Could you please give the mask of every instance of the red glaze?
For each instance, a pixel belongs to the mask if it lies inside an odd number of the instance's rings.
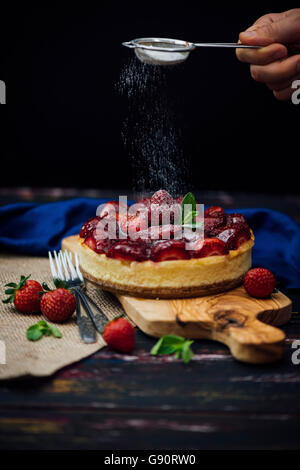
[[[239,248],[240,246],[251,238],[251,234],[249,229],[247,226],[240,224],[234,224],[218,229],[215,237],[225,242],[227,250],[234,250]]]
[[[181,240],[164,240],[166,241],[161,241],[154,243],[152,247],[150,256],[151,260],[157,262],[171,260],[180,260],[180,259],[184,260],[190,258],[189,252],[185,250],[185,243]]]
[[[147,219],[147,226],[150,226],[151,224],[151,214],[150,210],[151,204],[151,199],[149,198],[145,198],[145,199],[138,201],[138,203],[130,207],[134,207],[136,211],[136,215],[145,218],[146,221]]]
[[[212,206],[206,209],[205,209],[204,213],[204,217],[223,217],[225,216],[225,212],[224,212],[223,208],[222,208],[218,206]]]
[[[151,198],[145,198],[138,200],[138,204],[142,204],[146,207],[150,207],[151,203]]]
[[[156,225],[180,223],[181,217],[181,205],[174,203],[170,205],[164,204],[159,205],[157,204],[151,204],[149,212],[149,225]]]
[[[120,240],[115,242],[110,248],[107,254],[108,257],[115,258],[128,261],[146,261],[149,257],[149,248],[147,244],[140,241],[135,241],[127,239],[128,240]]]
[[[193,258],[200,258],[212,256],[217,256],[224,255],[228,254],[228,250],[224,242],[216,238],[205,238],[207,239],[197,241],[194,245],[194,250],[190,252]]]
[[[115,213],[117,214],[115,216],[109,215],[101,219],[97,225],[96,228],[93,233],[96,238],[99,239],[104,238],[108,238],[113,239],[118,238],[119,234],[119,213]]]
[[[138,233],[139,231],[147,229],[148,225],[148,216],[144,214],[134,215],[128,215],[124,214],[119,217],[119,226],[121,231],[125,234],[127,234],[134,239],[138,237]]]
[[[173,239],[177,236],[178,238],[182,238],[182,233],[183,233],[181,225],[177,225],[167,224],[169,225],[152,226],[145,230],[139,231],[139,239],[149,241],[149,242],[163,239],[167,240],[168,239]]]
[[[108,201],[102,208],[99,214],[98,215],[100,219],[109,215],[115,216],[114,215],[119,212],[119,201],[111,200],[112,201]],[[125,209],[123,210],[127,209],[127,205],[126,204],[122,202],[122,204],[120,201],[120,208],[121,206]]]
[[[187,229],[183,233],[181,225],[174,225],[174,214],[171,213],[170,224],[162,225],[164,211],[170,210],[170,205],[176,204],[180,215],[180,204],[184,198],[180,197],[174,199],[165,190],[159,190],[150,198],[145,198],[137,201],[146,208],[139,210],[136,215],[118,214],[119,205],[118,201],[109,201],[100,212],[100,216],[88,220],[82,227],[80,236],[85,239],[85,244],[99,254],[104,253],[108,256],[125,260],[143,261],[150,258],[154,261],[177,259],[188,259],[192,257],[201,257],[227,254],[229,250],[237,249],[251,237],[250,230],[245,219],[242,214],[232,214],[226,215],[223,209],[218,206],[213,206],[206,209],[204,213],[204,241],[199,240],[197,233]],[[113,239],[100,239],[101,233],[98,229],[98,222],[106,224],[110,221],[117,221],[117,232],[110,235]],[[151,210],[158,216],[157,225],[151,224]],[[127,239],[114,239],[119,237],[119,226],[122,233],[132,237]],[[185,242],[195,243],[195,250],[186,249]],[[103,231],[108,232],[105,226]],[[109,211],[112,206],[113,210]]]
[[[90,219],[81,227],[80,236],[81,238],[85,238],[89,236],[93,231],[96,227],[99,221],[100,221],[100,217],[95,217]]]
[[[106,253],[114,241],[108,238],[104,239],[98,239],[92,234],[85,239],[84,244],[85,244],[91,249],[97,253],[100,254]]]
[[[216,229],[217,229],[225,225],[225,218],[221,217],[211,217],[209,218],[205,218],[204,221],[204,232],[206,237],[214,237]]]
[[[238,224],[243,224],[247,225],[247,223],[245,217],[241,214],[236,213],[232,213],[227,215],[227,220],[226,224],[228,225],[235,224],[240,223]]]

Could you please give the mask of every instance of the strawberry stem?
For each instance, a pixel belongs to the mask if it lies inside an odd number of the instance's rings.
[[[1,301],[6,304],[8,303],[12,303],[14,301],[16,293],[18,290],[25,286],[27,280],[30,278],[31,274],[30,274],[27,276],[21,275],[20,280],[18,284],[12,282],[5,285],[5,287],[9,287],[12,289],[7,289],[5,290],[5,294],[9,295],[9,297]]]

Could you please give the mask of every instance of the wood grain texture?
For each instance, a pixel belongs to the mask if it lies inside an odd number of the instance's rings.
[[[285,334],[279,329],[274,327],[285,324],[290,318],[292,307],[290,299],[280,292],[274,294],[268,299],[254,299],[247,294],[242,286],[226,293],[191,299],[157,300],[136,298],[122,295],[118,297],[127,314],[137,325],[140,329],[151,336],[160,337],[166,334],[174,334],[194,339],[209,339],[219,341],[227,345],[235,358],[243,362],[256,363],[270,363],[281,359],[284,353],[284,344]],[[69,237],[63,241],[62,247],[71,251],[77,251],[77,237]]]
[[[63,369],[50,378],[34,378],[0,382],[0,449],[113,449],[264,449],[299,449],[300,413],[299,391],[300,387],[300,369],[291,362],[291,355],[294,351],[290,345],[294,338],[300,338],[300,319],[294,315],[285,329],[289,339],[284,359],[276,364],[261,366],[242,363],[234,360],[224,345],[213,341],[196,341],[192,346],[195,355],[189,365],[171,356],[150,356],[150,350],[156,340],[140,332],[136,332],[136,345],[132,354],[120,354],[105,348],[86,360]],[[300,300],[295,299],[295,308],[299,310]]]
[[[284,328],[288,337],[284,359],[274,364],[259,366],[235,361],[223,344],[207,340],[196,341],[192,346],[194,357],[188,365],[172,356],[151,356],[150,351],[156,340],[140,331],[136,331],[136,344],[133,353],[124,355],[105,348],[87,359],[63,369],[50,378],[31,378],[0,382],[0,449],[106,449],[137,449],[299,449],[300,415],[300,368],[292,363],[291,356],[294,351],[291,346],[295,338],[300,338],[300,315],[293,315],[291,320]],[[299,311],[300,299],[293,294],[294,309]]]

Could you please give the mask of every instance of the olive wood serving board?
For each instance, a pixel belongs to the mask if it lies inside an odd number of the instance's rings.
[[[279,291],[267,299],[256,299],[248,295],[242,286],[220,294],[188,299],[157,300],[138,298],[116,294],[127,314],[142,331],[154,337],[160,337],[167,334],[179,335],[191,339],[209,339],[219,341],[227,345],[235,359],[249,363],[269,363],[281,359],[284,353],[285,343],[285,332],[275,327],[285,324],[290,319],[292,308],[291,300]],[[64,239],[62,243],[62,249],[67,249],[73,253],[78,250],[78,236],[73,236]]]

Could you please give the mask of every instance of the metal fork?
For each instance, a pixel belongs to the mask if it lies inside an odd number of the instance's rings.
[[[56,279],[66,282],[67,286],[73,290],[76,298],[76,303],[77,323],[82,341],[85,343],[92,343],[96,342],[96,330],[102,335],[107,318],[104,313],[93,300],[88,295],[84,290],[84,279],[80,270],[78,254],[75,254],[75,268],[74,266],[71,253],[66,250],[62,253],[61,249],[58,254],[55,250],[52,257],[51,252],[48,252],[51,271],[54,283]],[[84,317],[81,313],[81,304],[88,315]],[[99,313],[95,314],[91,308],[91,304]]]

